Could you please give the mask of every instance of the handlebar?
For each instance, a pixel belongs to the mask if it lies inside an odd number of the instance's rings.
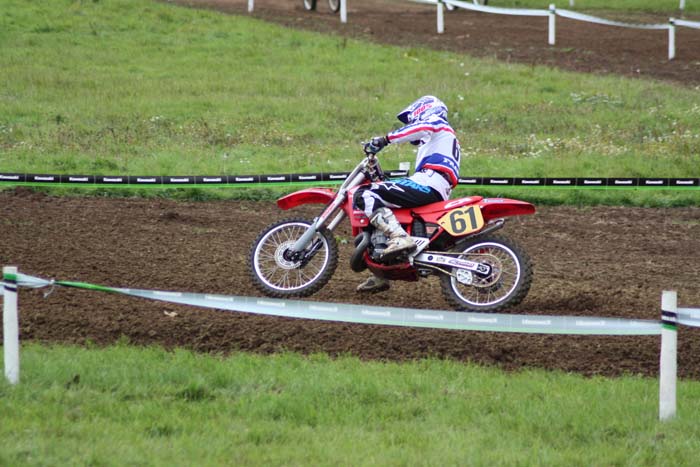
[[[376,153],[368,153],[365,151],[367,162],[366,166],[367,168],[367,172],[371,181],[375,182],[378,181],[384,181],[385,177],[378,160]]]

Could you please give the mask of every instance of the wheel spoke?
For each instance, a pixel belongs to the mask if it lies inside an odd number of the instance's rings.
[[[321,247],[302,269],[300,261],[290,261],[284,255],[309,228],[308,224],[294,223],[283,223],[274,227],[259,240],[253,255],[253,268],[257,276],[267,287],[284,292],[297,290],[307,286],[317,280],[324,272],[330,259],[330,247],[326,238],[320,234],[314,235],[314,241],[321,241]]]
[[[460,258],[466,259],[470,261],[486,263],[490,265],[492,269],[490,275],[486,277],[475,276],[471,285],[461,284],[455,277],[451,278],[452,288],[459,298],[468,304],[479,306],[490,306],[509,297],[517,285],[521,273],[519,269],[518,258],[512,251],[497,243],[488,243],[476,245],[464,251]]]

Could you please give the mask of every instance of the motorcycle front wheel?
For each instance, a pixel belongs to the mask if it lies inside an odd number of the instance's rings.
[[[453,275],[442,274],[440,278],[442,290],[447,301],[458,311],[495,312],[507,307],[516,305],[522,301],[528,293],[532,280],[532,264],[526,253],[518,244],[502,235],[492,235],[484,237],[480,237],[460,245],[458,258],[490,265],[490,272],[484,275],[462,269],[452,268]]]
[[[317,9],[316,8],[316,1],[318,0],[303,0],[304,8],[309,11]]]
[[[332,233],[325,229],[318,231],[304,251],[297,257],[292,257],[290,249],[295,243],[311,226],[311,222],[303,219],[286,219],[268,226],[255,240],[251,249],[249,260],[249,271],[253,284],[266,296],[281,298],[309,296],[321,289],[331,278],[337,266],[338,260],[338,250],[335,238]]]

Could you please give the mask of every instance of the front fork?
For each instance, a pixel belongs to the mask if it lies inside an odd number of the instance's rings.
[[[341,188],[332,202],[326,208],[320,216],[316,218],[310,227],[294,244],[290,249],[294,254],[302,251],[306,248],[313,237],[324,223],[337,211],[346,200],[349,187],[353,187],[358,185],[363,181],[365,177],[364,173],[355,173],[353,178],[345,183]],[[332,232],[345,217],[345,212],[341,210],[328,225],[327,229]]]
[[[320,249],[322,245],[322,240],[317,239],[312,242],[311,239],[319,229],[323,222],[321,218],[317,218],[309,228],[292,247],[286,250],[283,254],[283,258],[288,261],[296,263],[301,262],[300,266],[304,267]],[[332,232],[345,217],[345,213],[341,210],[328,225],[327,229]],[[301,241],[305,241],[304,247],[298,251],[293,250]],[[305,248],[307,247],[311,241],[310,248]]]
[[[324,211],[319,217],[315,218],[312,224],[296,242],[287,250],[282,254],[285,260],[296,263],[300,263],[300,267],[304,267],[320,249],[322,245],[322,240],[318,239],[312,242],[312,239],[326,221],[335,213],[335,217],[331,220],[326,229],[333,232],[346,216],[346,213],[342,210],[336,213],[342,202],[338,202],[338,198],[344,199],[344,196],[336,198]]]

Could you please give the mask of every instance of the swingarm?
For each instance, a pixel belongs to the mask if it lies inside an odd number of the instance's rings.
[[[480,275],[487,276],[490,274],[492,269],[490,265],[457,258],[444,253],[423,252],[415,256],[413,259],[414,264],[418,266],[426,266],[430,267],[443,268],[447,267],[461,269],[476,273]]]

